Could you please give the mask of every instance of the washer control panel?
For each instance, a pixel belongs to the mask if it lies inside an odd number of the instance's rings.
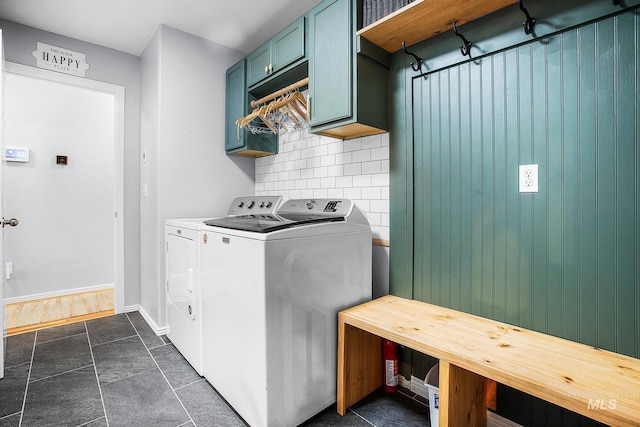
[[[285,202],[278,211],[279,214],[309,214],[327,216],[335,216],[342,217],[346,216],[350,213],[352,206],[352,201],[345,199],[293,199]]]
[[[244,197],[236,197],[229,208],[227,214],[230,216],[257,214],[271,214],[275,212],[282,202],[282,196],[248,196]]]

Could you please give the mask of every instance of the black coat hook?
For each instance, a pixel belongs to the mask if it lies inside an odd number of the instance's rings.
[[[416,55],[415,54],[410,52],[406,49],[406,45],[404,41],[402,41],[402,45],[404,53],[411,56],[415,59],[415,62],[411,62],[411,66],[414,71],[420,71],[422,70],[422,66],[424,63],[424,61]]]
[[[523,0],[519,0],[519,7],[521,11],[525,14],[526,20],[523,24],[525,34],[530,35],[533,31],[534,26],[536,22],[536,20],[530,16],[530,15],[527,10],[523,5]],[[617,0],[613,0],[614,2]]]
[[[460,46],[460,50],[462,55],[465,56],[470,56],[470,52],[472,45],[472,43],[467,40],[464,36],[457,31],[456,22],[452,20],[452,25],[455,35],[461,38],[464,44]]]

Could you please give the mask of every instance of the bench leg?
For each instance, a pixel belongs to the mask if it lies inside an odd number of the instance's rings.
[[[486,426],[487,421],[486,390],[486,378],[441,360],[440,359],[439,386],[439,426]]]
[[[344,415],[349,407],[380,387],[383,383],[382,347],[381,338],[347,324],[339,319],[338,324],[337,411],[340,415]]]

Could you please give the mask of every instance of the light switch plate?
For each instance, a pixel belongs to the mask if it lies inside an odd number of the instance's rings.
[[[519,165],[519,192],[538,192],[538,164],[533,164],[529,165]]]

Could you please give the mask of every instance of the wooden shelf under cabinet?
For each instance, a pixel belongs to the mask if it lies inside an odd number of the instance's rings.
[[[517,2],[516,0],[415,0],[415,1],[358,31],[358,34],[391,53],[400,50],[402,41],[408,46],[452,29],[452,20],[459,26]]]

